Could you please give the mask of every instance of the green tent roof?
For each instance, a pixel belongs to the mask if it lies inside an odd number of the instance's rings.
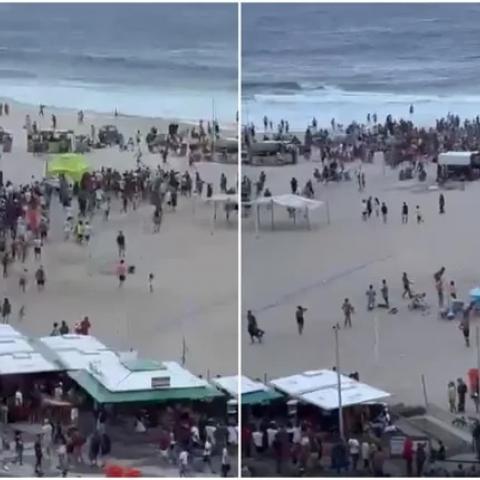
[[[112,392],[108,390],[90,374],[85,371],[69,371],[68,373],[71,378],[94,398],[98,403],[119,403],[138,402],[159,403],[178,400],[209,400],[214,398],[224,396],[221,392],[211,386],[184,388],[170,388],[123,392]]]
[[[267,389],[269,390],[265,390],[242,394],[241,399],[241,403],[245,406],[250,405],[267,404],[273,401],[278,399],[283,398],[283,395],[276,391],[271,389]]]

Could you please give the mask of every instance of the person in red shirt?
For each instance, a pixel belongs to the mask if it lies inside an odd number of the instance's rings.
[[[411,438],[407,437],[404,443],[403,453],[403,457],[405,461],[406,469],[406,476],[410,477],[413,475],[413,471],[412,467],[413,461],[414,449],[413,442]]]
[[[85,316],[83,320],[81,321],[80,326],[80,334],[85,335],[89,335],[89,331],[91,327],[91,324],[88,316]]]

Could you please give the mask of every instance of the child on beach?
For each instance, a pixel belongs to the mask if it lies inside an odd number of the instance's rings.
[[[65,221],[63,230],[64,232],[64,240],[67,241],[69,240],[73,229],[73,223],[72,225],[73,218],[69,216]]]
[[[424,222],[423,218],[419,205],[417,205],[416,208],[416,214],[417,224],[419,224]]]
[[[39,261],[40,259],[41,261],[42,246],[42,242],[41,238],[37,236],[38,237],[35,237],[33,241],[34,251],[34,259]]]
[[[127,268],[126,267],[124,260],[122,259],[118,265],[117,268],[117,274],[119,282],[119,287],[122,287],[126,279]]]

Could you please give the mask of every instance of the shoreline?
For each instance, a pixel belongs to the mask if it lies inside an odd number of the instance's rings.
[[[114,112],[110,112],[88,109],[82,109],[86,117],[102,118],[106,119],[110,118],[113,121],[133,121],[137,120],[142,123],[148,120],[152,122],[156,122],[168,125],[168,123],[177,123],[182,126],[192,127],[197,126],[201,119],[196,119],[176,117],[167,117],[132,114],[119,112],[118,116],[114,116]],[[13,106],[17,111],[21,111],[29,114],[33,111],[38,112],[40,103],[36,105],[31,103],[23,102],[7,96],[0,95],[0,102],[9,104],[12,110]],[[44,104],[47,113],[46,118],[52,113],[59,115],[71,114],[76,116],[79,110],[73,107],[63,107],[52,105]],[[221,128],[226,135],[236,134],[237,130],[235,121],[227,121],[217,120]],[[7,118],[4,115],[0,117],[0,127],[2,127],[2,119]],[[203,119],[204,123],[212,120],[206,117]]]

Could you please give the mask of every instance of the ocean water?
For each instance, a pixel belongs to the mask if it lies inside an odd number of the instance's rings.
[[[0,4],[0,97],[10,97],[22,102],[113,112],[116,107],[120,113],[153,116],[164,116],[188,119],[211,118],[214,106],[217,119],[230,122],[235,120],[237,109],[237,6],[232,4]]]
[[[436,118],[452,113],[472,117],[480,113],[480,4],[247,4],[242,6],[242,76],[243,120],[261,124],[265,114],[275,120],[288,119],[293,127],[304,129],[314,116],[326,127],[332,118],[344,124],[353,120],[365,122],[367,113],[376,113],[381,120],[390,113],[397,118],[410,118],[409,107],[413,103],[415,111],[411,118],[421,124],[432,124]]]

